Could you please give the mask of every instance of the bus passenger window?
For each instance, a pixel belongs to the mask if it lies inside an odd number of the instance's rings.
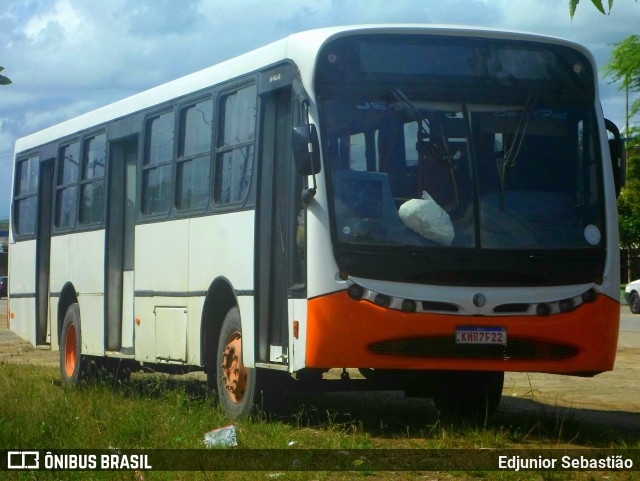
[[[220,112],[218,141],[216,162],[217,166],[216,175],[215,203],[220,205],[240,203],[244,201],[248,192],[253,170],[256,112],[256,86],[252,85],[222,98]]]
[[[174,113],[171,111],[147,120],[144,159],[142,177],[142,214],[151,215],[169,212],[172,169],[174,121]]]
[[[176,178],[176,207],[180,210],[198,209],[207,205],[209,197],[210,163],[211,138],[212,130],[213,101],[209,99],[182,110],[180,116],[180,128]]]
[[[81,225],[101,223],[102,219],[104,200],[104,181],[106,146],[106,135],[102,134],[85,140],[82,167],[82,173],[80,209],[80,215],[79,222]]]
[[[77,188],[80,159],[80,142],[75,142],[60,149],[60,155],[58,161],[58,168],[56,190],[56,204],[55,227],[60,228],[72,228],[75,224],[77,193]]]
[[[26,235],[35,233],[37,193],[39,170],[39,157],[35,156],[18,162],[16,170],[14,210],[14,220],[15,230],[18,235]]]

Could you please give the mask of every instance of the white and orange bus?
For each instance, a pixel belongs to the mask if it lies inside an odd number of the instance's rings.
[[[229,416],[248,415],[259,391],[287,381],[323,386],[322,372],[332,368],[358,368],[364,379],[348,381],[349,370],[334,385],[402,388],[409,395],[432,397],[441,411],[492,412],[499,403],[505,371],[529,371],[589,376],[613,369],[619,325],[619,267],[616,196],[623,179],[618,139],[608,140],[607,129],[617,135],[617,128],[601,116],[595,61],[584,47],[560,39],[500,31],[418,25],[378,25],[328,28],[295,34],[259,49],[19,139],[16,143],[10,238],[10,324],[13,331],[30,342],[60,351],[61,376],[68,383],[80,382],[89,364],[100,364],[124,372],[148,365],[156,370],[203,369]]]

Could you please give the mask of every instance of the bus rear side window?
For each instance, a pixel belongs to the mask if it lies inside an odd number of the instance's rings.
[[[35,233],[38,180],[39,170],[39,157],[35,156],[24,160],[19,161],[16,168],[16,176],[14,192],[14,221],[16,234],[21,235],[29,235]]]

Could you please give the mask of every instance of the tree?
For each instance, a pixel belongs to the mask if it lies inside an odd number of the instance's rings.
[[[0,75],[0,85],[8,85],[12,83],[12,81],[8,78],[2,75]],[[0,66],[0,71],[1,73],[4,69],[4,67]]]
[[[605,76],[609,78],[611,83],[617,84],[618,90],[625,92],[626,99],[625,126],[624,135],[626,139],[625,146],[627,161],[627,182],[618,199],[618,212],[621,246],[625,252],[627,269],[629,281],[640,276],[640,148],[639,129],[630,127],[630,118],[640,110],[640,98],[629,106],[629,93],[640,92],[640,36],[633,34],[614,44],[609,63],[603,68]]]
[[[608,12],[605,11],[602,0],[591,0],[594,6],[603,14],[608,14],[613,6],[613,0],[608,0]],[[571,18],[573,18],[576,8],[580,0],[570,0],[570,14]]]
[[[612,83],[618,83],[618,90],[625,91],[626,97],[626,127],[625,131],[628,135],[629,129],[629,118],[640,110],[640,99],[638,99],[629,106],[629,96],[630,92],[640,92],[640,35],[632,34],[621,41],[614,44],[614,48],[611,54],[611,60],[604,68],[605,77],[609,77]]]
[[[620,245],[623,250],[629,281],[640,278],[640,145],[639,128],[634,128],[628,133],[626,142],[627,158],[627,181],[625,186],[622,190],[617,202],[620,239]]]

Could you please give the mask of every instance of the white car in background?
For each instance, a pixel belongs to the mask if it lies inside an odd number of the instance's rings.
[[[625,300],[629,305],[631,312],[635,314],[640,314],[640,279],[632,282],[626,285],[624,294]]]

